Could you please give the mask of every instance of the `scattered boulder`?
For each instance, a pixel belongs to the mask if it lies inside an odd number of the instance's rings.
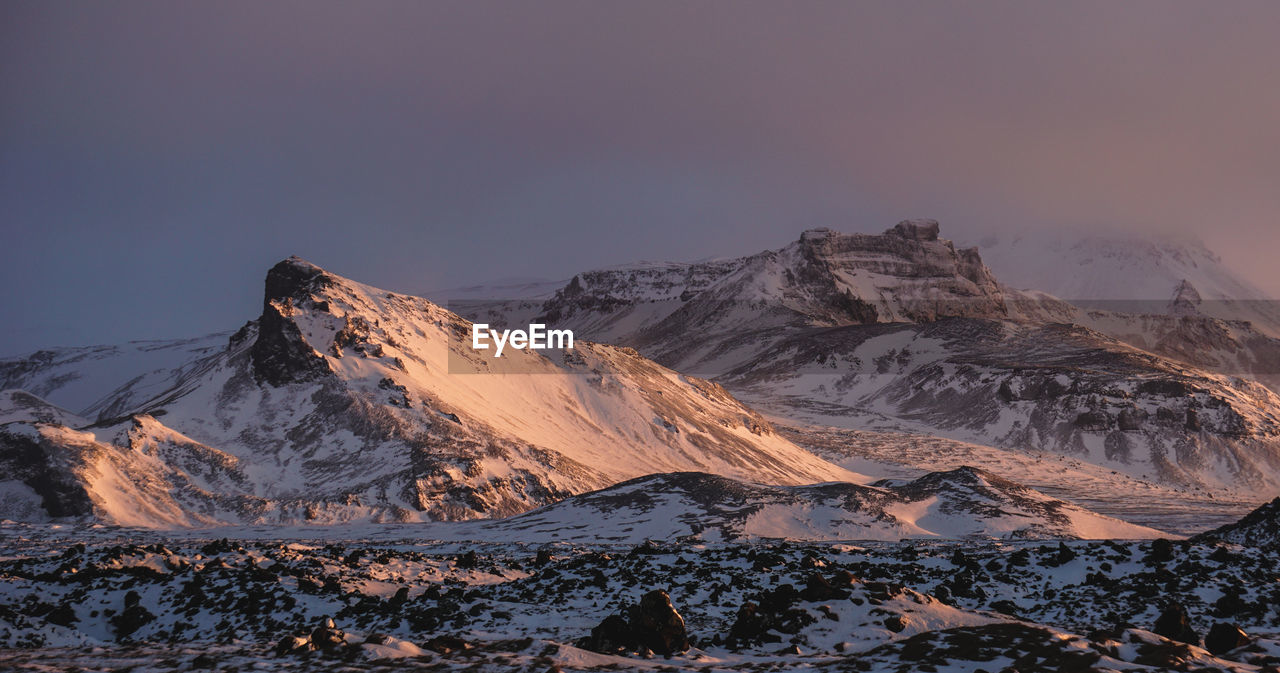
[[[455,636],[441,635],[433,638],[423,644],[424,648],[446,656],[454,653],[467,651],[475,648],[475,644],[471,642]]]
[[[623,654],[629,652],[648,652],[669,656],[687,651],[691,646],[683,617],[675,609],[668,594],[661,590],[652,590],[645,594],[638,605],[629,606],[625,615],[610,615],[592,630],[590,635],[579,640],[576,646],[593,651],[608,654]]]
[[[327,618],[308,634],[300,636],[286,636],[277,643],[275,650],[277,655],[302,655],[317,651],[330,656],[337,656],[345,654],[349,650],[345,632],[338,628],[332,618]]]
[[[126,595],[124,599],[125,608],[123,612],[110,618],[110,622],[115,630],[117,638],[126,639],[143,626],[155,620],[156,616],[140,604],[140,595],[135,591],[131,590]]]
[[[617,615],[609,615],[601,623],[592,629],[590,636],[579,643],[580,647],[604,654],[620,654],[637,649],[631,626],[624,617]]]
[[[815,572],[810,574],[806,580],[806,585],[800,596],[807,601],[822,601],[847,599],[850,595],[849,591],[837,588],[827,579]],[[841,577],[837,581],[845,579]]]
[[[1168,639],[1199,646],[1201,641],[1199,636],[1191,626],[1186,612],[1183,606],[1176,602],[1169,604],[1157,619],[1153,628],[1153,632]]]
[[[653,590],[643,596],[639,605],[630,609],[631,625],[640,645],[647,647],[654,652],[666,656],[687,651],[690,647],[684,619],[674,608],[667,593],[661,590]]]
[[[885,627],[892,632],[896,633],[900,633],[905,630],[909,622],[905,616],[901,615],[892,615],[884,620]]]
[[[314,650],[308,637],[290,636],[286,636],[277,643],[275,651],[278,656],[291,655],[300,655]]]
[[[1250,640],[1247,634],[1234,623],[1218,622],[1211,627],[1204,642],[1206,650],[1215,655],[1220,655],[1248,644]]]
[[[310,640],[315,649],[331,654],[345,647],[346,643],[345,633],[336,627],[333,619],[329,618],[313,630],[310,635]]]
[[[764,591],[757,595],[754,602],[746,602],[740,609],[726,641],[731,648],[777,642],[781,640],[774,632],[794,635],[817,620],[810,612],[794,606],[801,600],[801,594],[788,584],[784,584],[771,591]]]

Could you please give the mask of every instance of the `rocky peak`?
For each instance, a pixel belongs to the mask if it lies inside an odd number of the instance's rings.
[[[295,307],[299,302],[309,301],[314,294],[333,284],[335,280],[319,267],[295,256],[278,263],[269,270],[266,277],[263,307],[257,338],[250,352],[256,380],[278,386],[312,380],[330,371],[323,357],[306,342],[297,324],[292,318]]]
[[[824,227],[805,230],[801,234],[800,241],[805,242],[822,240],[839,235],[834,230]]]
[[[806,230],[798,243],[801,264],[812,268],[795,276],[807,279],[827,279],[841,297],[846,294],[876,307],[879,321],[926,321],[948,316],[1000,318],[1006,315],[998,283],[974,248],[957,250],[951,241],[939,238],[940,226],[936,219],[903,220],[882,234],[843,234],[826,230]]]
[[[325,287],[332,285],[333,280],[325,270],[297,256],[292,256],[274,265],[268,272],[265,281],[264,305],[277,301],[292,299],[304,299]]]
[[[939,239],[940,225],[937,220],[929,219],[911,219],[901,221],[892,228],[886,231],[884,235],[894,235],[913,240],[922,241],[935,241]]]
[[[1198,308],[1202,301],[1200,294],[1190,281],[1183,279],[1176,287],[1168,307],[1168,312],[1173,315],[1194,315],[1199,313]]]

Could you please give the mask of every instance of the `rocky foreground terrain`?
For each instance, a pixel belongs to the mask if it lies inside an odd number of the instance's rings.
[[[380,527],[375,538],[357,537],[359,528],[324,530],[325,540],[309,540],[308,530],[235,529],[227,539],[204,539],[197,533],[164,534],[87,525],[54,527],[10,523],[0,527],[0,645],[6,670],[393,670],[932,671],[1275,670],[1280,663],[1280,597],[1275,546],[1243,546],[1217,541],[1229,531],[1191,540],[1114,541],[810,543],[775,541],[619,545],[423,542],[417,523]]]

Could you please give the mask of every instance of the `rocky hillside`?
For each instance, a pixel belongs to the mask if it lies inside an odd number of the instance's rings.
[[[999,286],[974,249],[958,249],[949,241],[939,238],[939,223],[931,220],[904,221],[880,235],[838,233],[828,229],[807,230],[791,245],[742,258],[691,264],[649,264],[581,273],[542,306],[545,320],[582,330],[595,338],[632,345],[655,352],[676,334],[689,334],[699,330],[723,331],[785,325],[836,325],[925,320],[946,316],[1005,317],[1007,313]]]
[[[985,320],[951,319],[930,323],[800,330],[765,347],[757,356],[722,375],[721,380],[754,404],[798,419],[841,427],[881,427],[921,431],[1002,447],[1064,454],[1131,475],[1189,488],[1257,493],[1280,492],[1280,397],[1254,381],[1214,374],[1149,354],[1082,327],[1058,324],[1043,325]]]
[[[1207,292],[1180,281],[1156,304],[1144,304],[1142,313],[1083,307],[1042,292],[1014,289],[999,282],[974,249],[962,249],[940,237],[936,221],[905,221],[879,235],[808,231],[788,247],[744,258],[686,265],[653,264],[581,274],[542,306],[544,319],[573,326],[587,335],[631,346],[666,366],[714,379],[757,406],[799,422],[931,433],[1018,450],[1048,451],[1077,457],[1113,470],[1183,488],[1256,495],[1280,493],[1280,342],[1246,322],[1216,317],[1206,310]]]
[[[1280,547],[1280,498],[1277,498],[1251,512],[1237,522],[1223,526],[1203,534],[1198,539],[1213,540],[1221,540],[1237,544],[1275,549]]]
[[[751,484],[704,473],[678,473],[645,476],[511,518],[451,533],[451,537],[532,542],[569,541],[636,544],[647,539],[721,541],[772,538],[798,540],[890,540],[924,538],[1078,539],[1083,538],[1145,539],[1166,535],[1158,531],[1101,516],[982,471],[967,467],[901,482],[880,482],[870,486],[837,482],[804,486],[772,486]]]

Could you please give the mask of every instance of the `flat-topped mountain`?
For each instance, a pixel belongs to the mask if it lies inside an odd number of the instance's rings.
[[[539,307],[542,320],[576,329],[586,337],[630,346],[668,367],[715,380],[758,407],[796,421],[850,428],[904,429],[1017,450],[1050,451],[1182,488],[1235,491],[1250,498],[1280,491],[1280,342],[1244,321],[1220,318],[1203,310],[1228,285],[1217,272],[1196,277],[1199,283],[1217,279],[1207,292],[1190,280],[1175,284],[1139,313],[1073,304],[1035,289],[1019,291],[1000,282],[974,248],[960,248],[942,238],[936,220],[907,220],[879,234],[843,234],[828,229],[808,230],[788,246],[741,258],[684,264],[650,263],[581,273]],[[1151,249],[1185,266],[1205,262],[1205,254],[1174,253],[1157,246]]]

